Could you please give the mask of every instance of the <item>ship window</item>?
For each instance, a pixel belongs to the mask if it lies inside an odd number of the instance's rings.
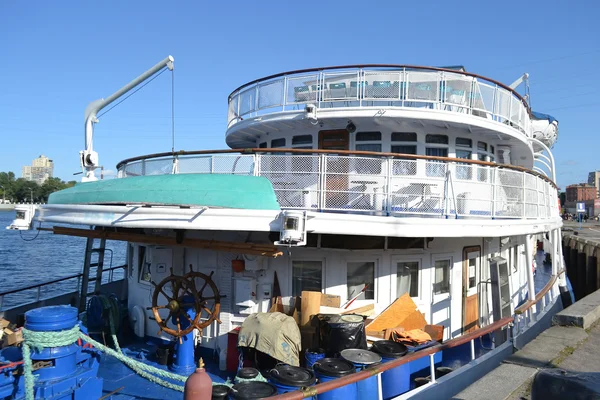
[[[490,145],[490,153],[494,154],[495,153],[495,149],[493,145]]]
[[[139,281],[142,282],[142,281],[149,282],[151,281],[150,266],[152,265],[146,259],[147,250],[146,252],[146,246],[138,246],[138,261]]]
[[[357,151],[364,151],[377,152],[381,152],[381,144],[356,144],[355,148],[356,148]]]
[[[435,272],[433,288],[433,294],[436,295],[444,294],[448,294],[450,290],[450,260],[446,259],[442,260],[435,260]]]
[[[411,261],[409,262],[397,262],[397,288],[396,297],[399,297],[406,293],[409,293],[410,297],[418,297],[419,293],[419,261]]]
[[[417,149],[416,145],[392,145],[391,148],[392,153],[407,154],[417,154]]]
[[[441,161],[426,161],[426,176],[433,176],[440,177],[444,176],[445,170],[445,163]],[[448,157],[448,148],[426,148],[426,156]]]
[[[279,139],[275,139],[271,141],[271,148],[278,148],[285,147],[286,143],[286,139],[285,138],[281,138]]]
[[[391,138],[392,142],[416,142],[417,140],[417,133],[415,132],[392,132],[392,134]]]
[[[443,144],[447,145],[449,143],[448,140],[448,136],[446,135],[431,134],[427,134],[426,137],[426,143],[437,144]]]
[[[267,148],[267,142],[263,142],[259,144],[259,148]]]
[[[381,141],[381,132],[357,132],[356,135],[356,141]]]
[[[478,142],[477,146],[478,150],[487,151],[487,144],[484,142]]]
[[[472,169],[471,165],[467,165],[462,163],[456,166],[456,170],[457,178],[460,179],[468,180],[472,178]],[[456,150],[456,158],[465,159],[472,159],[472,152],[467,150]]]
[[[466,147],[471,148],[472,146],[472,140],[467,138],[462,138],[458,137],[460,138],[456,138],[456,146],[459,147]]]
[[[300,135],[298,136],[293,136],[292,139],[292,144],[293,146],[298,145],[305,145],[309,144],[312,145],[313,139],[312,135]],[[312,146],[307,147],[312,149]]]
[[[363,289],[365,285],[368,285],[366,290],[356,299],[359,300],[374,300],[374,282],[375,262],[349,262],[347,265],[347,298],[350,299],[359,294]]]
[[[322,261],[292,261],[292,296],[301,296],[301,291],[313,291],[322,292]]]
[[[476,272],[477,262],[478,258],[470,258],[468,261],[468,288],[470,289],[475,287],[476,285]]]

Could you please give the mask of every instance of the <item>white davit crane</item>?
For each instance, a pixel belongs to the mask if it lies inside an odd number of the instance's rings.
[[[85,113],[85,149],[79,153],[82,171],[84,174],[82,182],[96,181],[95,171],[99,166],[98,154],[93,149],[93,132],[94,124],[98,122],[97,113],[110,104],[140,84],[166,68],[172,71],[174,68],[174,57],[168,56],[151,68],[105,99],[104,98],[92,101],[86,108]]]

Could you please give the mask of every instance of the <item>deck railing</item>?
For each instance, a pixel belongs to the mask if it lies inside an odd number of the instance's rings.
[[[228,128],[246,118],[278,112],[297,110],[302,110],[306,104],[313,104],[319,108],[370,107],[392,107],[425,108],[467,114],[509,125],[527,136],[530,131],[530,118],[528,105],[517,92],[497,81],[475,74],[450,69],[416,66],[388,65],[355,65],[319,68],[287,72],[256,80],[242,86],[231,93],[228,99]]]
[[[249,149],[245,151],[235,150],[207,151],[155,154],[122,161],[118,166],[118,177],[191,173],[248,175],[265,177],[271,182],[281,207],[285,209],[299,209],[325,211],[367,213],[373,215],[402,215],[436,217],[510,218],[523,219],[545,219],[558,216],[556,186],[543,175],[522,168],[481,161],[438,157],[355,151],[337,151],[286,149]]]
[[[79,292],[84,274],[82,273],[72,275],[36,284],[0,292],[0,311],[4,311],[5,296],[19,294],[19,299],[8,306],[18,306],[27,304],[68,293]],[[115,281],[114,276],[115,271],[121,269],[126,269],[126,264],[121,266],[111,267],[103,270],[103,283],[109,283]],[[42,288],[46,288],[49,286],[62,283],[64,284],[43,294]],[[89,285],[97,280],[95,277],[89,277]],[[104,273],[109,274],[105,281],[104,277]],[[124,278],[120,277],[117,281]]]

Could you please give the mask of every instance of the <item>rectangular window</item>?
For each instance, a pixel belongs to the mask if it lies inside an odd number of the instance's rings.
[[[298,145],[306,145],[308,144],[312,145],[313,139],[312,135],[300,135],[298,136],[293,136],[292,139],[292,144],[293,146]],[[310,149],[313,146],[309,146]]]
[[[446,170],[445,165],[442,161],[426,161],[426,176],[443,177]],[[448,157],[448,148],[426,148],[426,156]]]
[[[426,137],[426,143],[437,144],[448,144],[448,136],[446,135],[432,134],[427,134]]]
[[[146,261],[146,246],[138,246],[138,261],[139,281],[143,281],[150,282],[151,278],[150,269],[151,263]]]
[[[381,152],[381,144],[356,144],[355,147],[357,151],[364,151],[377,152]]]
[[[361,293],[357,300],[374,300],[374,282],[375,262],[349,262],[347,265],[347,281],[348,299],[353,298],[361,292],[366,284],[368,286],[365,292]]]
[[[417,146],[415,145],[392,145],[391,148],[391,153],[408,154],[417,154]]]
[[[495,153],[495,149],[493,145],[490,145],[490,153],[494,154]]]
[[[322,261],[292,261],[292,296],[301,296],[301,291],[313,291],[322,292]]]
[[[409,293],[410,297],[418,297],[419,279],[419,262],[415,261],[409,262],[397,262],[397,291],[396,296],[399,297],[406,293]]]
[[[433,291],[434,295],[449,294],[450,284],[450,260],[436,260],[434,265],[435,267],[435,274],[433,287]]]
[[[392,132],[391,139],[392,142],[416,142],[417,140],[417,133],[415,132]]]
[[[467,180],[472,178],[472,165],[457,165],[456,170],[457,178]],[[471,159],[472,155],[472,151],[462,150],[456,150],[456,158],[467,159]]]
[[[271,148],[278,148],[285,147],[286,145],[286,140],[285,138],[281,138],[279,139],[275,139],[271,141]]]
[[[472,140],[467,138],[456,138],[456,147],[466,147],[471,148],[472,146]]]
[[[472,258],[468,260],[468,288],[470,289],[475,287],[476,285],[476,272],[477,258]]]
[[[487,144],[483,142],[478,142],[477,146],[478,150],[485,151],[487,152]]]
[[[267,142],[263,142],[259,144],[259,148],[267,148]]]
[[[356,135],[356,141],[381,141],[381,132],[357,132]]]

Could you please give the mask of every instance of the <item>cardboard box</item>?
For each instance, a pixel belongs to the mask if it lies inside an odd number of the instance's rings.
[[[23,341],[22,330],[20,329],[13,331],[11,329],[5,328],[7,329],[4,329],[6,343],[10,346],[13,346]]]

